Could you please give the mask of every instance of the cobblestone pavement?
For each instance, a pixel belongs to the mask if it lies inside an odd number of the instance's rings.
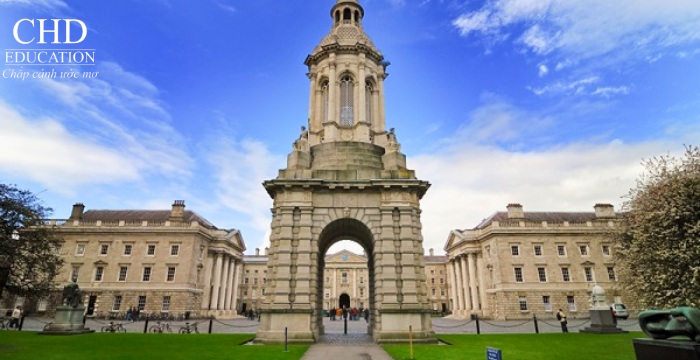
[[[344,321],[331,321],[327,318],[324,318],[325,335],[321,342],[333,344],[357,342],[362,343],[371,343],[367,334],[367,324],[364,320],[356,321],[348,321],[348,335],[342,336],[344,331]],[[535,333],[534,319],[517,321],[479,320],[479,330],[481,334],[498,333]],[[477,333],[476,321],[468,319],[454,319],[447,318],[433,318],[432,322],[434,331],[439,334],[455,334],[460,333],[473,334]],[[258,329],[259,324],[256,319],[252,321],[241,317],[241,318],[221,320],[211,320],[212,333],[247,333],[254,334]],[[27,317],[23,325],[23,331],[40,331],[54,319],[39,317]],[[557,319],[537,319],[538,331],[544,333],[561,332]],[[589,319],[574,319],[570,317],[568,327],[570,332],[576,332],[590,325]],[[637,319],[619,320],[617,326],[626,331],[640,331]],[[102,326],[107,325],[109,321],[120,322],[119,320],[90,319],[86,320],[86,327],[99,332]],[[122,322],[128,332],[144,332],[146,324],[143,320],[131,323]],[[191,319],[189,323],[197,323],[199,333],[209,333],[210,319]],[[177,332],[181,326],[185,325],[184,321],[170,322],[173,332]],[[155,326],[156,321],[149,321],[147,327]]]

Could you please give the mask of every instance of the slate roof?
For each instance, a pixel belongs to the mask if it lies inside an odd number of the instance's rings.
[[[95,221],[99,220],[104,221],[136,221],[163,222],[168,221],[171,215],[171,210],[89,210],[81,215],[81,220],[90,221]],[[201,225],[210,229],[217,229],[215,226],[195,212],[187,210],[184,213],[184,221],[189,222],[196,221]]]
[[[478,225],[473,230],[487,228],[492,222],[496,221],[500,222],[513,221],[547,222],[554,223],[567,221],[570,222],[581,222],[592,221],[600,218],[596,217],[595,212],[524,212],[524,218],[510,219],[508,217],[508,212],[497,212],[485,219]]]
[[[443,263],[447,262],[448,258],[448,256],[444,255],[436,255],[432,256],[426,255],[424,258],[425,263]]]

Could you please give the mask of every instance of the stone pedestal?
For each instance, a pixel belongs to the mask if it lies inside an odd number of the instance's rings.
[[[700,360],[700,344],[689,340],[667,340],[645,339],[634,339],[633,342],[636,358],[638,360],[657,360],[662,359],[685,360]]]
[[[590,315],[591,325],[579,331],[586,333],[613,334],[616,333],[624,333],[628,332],[617,327],[611,311],[606,309],[607,310],[590,310]]]
[[[74,308],[66,305],[57,306],[54,322],[48,324],[42,332],[38,333],[42,335],[68,335],[88,333],[94,332],[95,331],[85,327],[83,323],[85,308],[82,304]]]

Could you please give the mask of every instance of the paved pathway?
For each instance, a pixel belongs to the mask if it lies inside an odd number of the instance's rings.
[[[326,360],[330,359],[339,360],[393,360],[380,346],[375,344],[352,345],[313,344],[301,359],[303,360]]]

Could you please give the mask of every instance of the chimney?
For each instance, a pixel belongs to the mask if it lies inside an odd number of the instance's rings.
[[[184,216],[185,202],[184,200],[175,200],[172,206],[171,214],[169,220],[184,220]]]
[[[524,218],[524,214],[522,205],[517,203],[512,203],[507,205],[508,219],[522,219]]]
[[[70,220],[80,220],[82,217],[85,207],[83,203],[77,203],[73,205],[73,208],[71,213]]]
[[[269,247],[265,247],[264,252],[265,255],[268,255]]]
[[[261,249],[257,248],[255,250],[255,256],[259,256],[260,254],[260,250]]]
[[[429,251],[430,256],[434,256],[434,249],[432,248],[430,248]]]
[[[609,204],[603,204],[599,203],[594,205],[595,213],[595,217],[598,218],[615,218],[616,216],[613,205]]]

